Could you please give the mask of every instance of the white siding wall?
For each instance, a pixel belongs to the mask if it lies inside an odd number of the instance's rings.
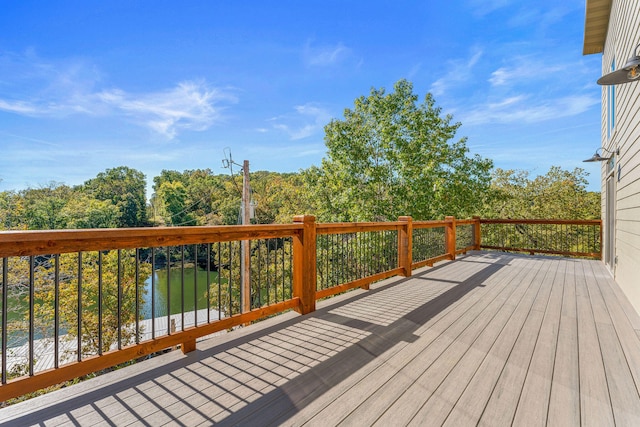
[[[636,311],[640,312],[640,81],[616,86],[615,91],[615,130],[610,140],[607,136],[607,88],[603,87],[602,120],[602,146],[613,150],[619,148],[620,152],[615,169],[616,193],[616,235],[615,233],[617,263],[614,270],[616,280],[635,307]],[[603,74],[610,72],[611,62],[615,55],[616,69],[620,68],[632,55],[634,47],[640,43],[640,1],[614,0],[612,6],[608,32],[603,55],[602,68]],[[603,225],[606,223],[604,207],[607,172],[606,164],[602,164]],[[618,164],[621,172],[618,176]]]

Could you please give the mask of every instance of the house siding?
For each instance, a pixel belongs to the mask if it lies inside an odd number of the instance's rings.
[[[614,169],[616,222],[615,229],[615,254],[618,260],[611,268],[617,282],[635,307],[636,311],[640,312],[640,112],[640,83],[634,82],[615,86],[615,127],[610,139],[607,134],[607,102],[608,90],[606,86],[602,88],[602,123],[601,132],[602,146],[611,151],[620,150]],[[609,23],[602,60],[602,74],[608,73],[615,57],[616,70],[624,65],[636,46],[640,41],[640,1],[613,0],[611,9]],[[609,176],[606,162],[603,162],[601,171],[602,187],[603,224],[606,224],[606,181]],[[604,242],[608,241],[605,234]]]

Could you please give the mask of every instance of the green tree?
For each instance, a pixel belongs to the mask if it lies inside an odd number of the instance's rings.
[[[144,226],[148,223],[146,215],[146,182],[145,175],[141,172],[125,166],[120,166],[100,173],[94,178],[85,182],[83,188],[92,197],[99,200],[109,200],[119,209],[120,213],[118,221],[118,227],[135,227]]]
[[[324,220],[356,221],[371,220],[393,220],[400,215],[410,215],[417,219],[430,219],[448,215],[465,217],[476,213],[482,205],[484,194],[489,187],[492,162],[477,155],[469,156],[465,137],[452,142],[460,123],[452,123],[452,115],[442,116],[431,94],[427,94],[423,102],[419,104],[411,83],[401,79],[394,86],[394,92],[388,93],[383,89],[372,89],[369,96],[356,99],[353,109],[345,109],[343,120],[334,119],[325,128],[325,140],[328,150],[327,157],[322,162],[322,168],[311,168],[306,175],[314,190],[319,203],[319,216]]]
[[[505,170],[498,168],[493,173],[491,188],[482,216],[493,218],[536,219],[600,219],[600,193],[586,191],[587,175],[585,170],[577,168],[572,171],[565,170],[557,166],[552,166],[546,174],[530,179],[530,172],[521,170]]]
[[[99,228],[117,228],[121,212],[110,200],[100,200],[94,199],[81,192],[77,192],[66,204],[60,211],[60,215],[66,224],[65,228],[76,229]]]
[[[68,228],[64,218],[60,213],[62,209],[73,196],[73,190],[69,187],[59,183],[52,182],[45,186],[35,189],[30,188],[21,192],[24,206],[24,212],[22,216],[22,221],[28,229],[34,230],[59,229]]]
[[[195,225],[196,221],[190,210],[191,207],[188,203],[187,196],[187,192],[184,185],[180,181],[168,182],[162,182],[159,191],[160,198],[163,202],[166,214],[164,220],[167,225],[183,226],[188,225]]]
[[[25,227],[24,220],[24,206],[23,199],[19,194],[14,191],[4,191],[0,193],[0,230],[5,230],[20,229]]]

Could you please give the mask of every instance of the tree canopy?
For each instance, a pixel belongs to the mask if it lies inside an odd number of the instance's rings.
[[[141,172],[125,166],[121,166],[101,172],[94,178],[85,182],[83,188],[86,192],[97,200],[110,201],[117,207],[120,213],[118,220],[118,227],[137,227],[147,225],[146,210],[146,182],[145,175]]]
[[[465,137],[454,141],[460,123],[453,123],[450,115],[444,116],[431,95],[427,94],[422,103],[418,103],[418,96],[414,94],[412,84],[404,79],[395,83],[393,92],[372,88],[368,96],[362,96],[355,100],[353,109],[345,109],[343,120],[334,119],[325,128],[325,141],[328,151],[321,168],[311,168],[307,173],[308,182],[316,192],[320,217],[326,220],[355,221],[380,220],[393,220],[400,215],[410,215],[417,219],[431,219],[449,215],[464,217],[474,214],[482,206],[484,194],[489,187],[492,162],[477,155],[470,156]]]
[[[505,170],[498,168],[493,172],[491,188],[482,215],[491,218],[566,219],[600,219],[600,193],[586,191],[587,173],[582,168],[577,168],[572,171],[565,170],[557,166],[553,166],[546,174],[530,179],[530,172],[521,170]]]

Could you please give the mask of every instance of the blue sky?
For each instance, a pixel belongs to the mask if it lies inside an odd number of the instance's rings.
[[[438,106],[462,123],[457,137],[467,136],[471,152],[493,159],[496,167],[530,170],[533,175],[545,173],[552,164],[568,169],[583,167],[590,173],[589,190],[600,190],[599,165],[583,163],[600,146],[600,88],[595,82],[600,75],[601,55],[582,56],[585,0],[530,0],[364,1],[120,1],[0,1],[0,191],[41,186],[53,181],[77,185],[106,169],[124,165],[143,171],[149,183],[163,169],[178,170],[208,168],[222,174],[223,148],[230,147],[235,161],[249,160],[251,170],[296,171],[319,163],[325,153],[323,126],[332,118],[339,118],[358,96],[368,94],[372,87],[390,89],[401,77],[411,81],[420,97],[431,91]]]

